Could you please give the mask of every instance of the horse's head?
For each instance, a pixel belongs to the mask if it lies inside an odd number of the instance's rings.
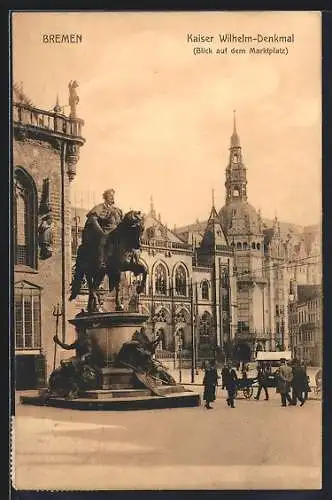
[[[125,227],[133,229],[138,229],[141,235],[144,229],[144,217],[142,213],[139,211],[131,210],[125,214],[123,218],[122,223],[123,227]]]

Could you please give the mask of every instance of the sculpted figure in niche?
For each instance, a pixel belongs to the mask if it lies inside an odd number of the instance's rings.
[[[40,259],[44,260],[52,256],[53,250],[53,229],[52,214],[47,212],[42,218],[38,230],[38,239],[40,251]]]

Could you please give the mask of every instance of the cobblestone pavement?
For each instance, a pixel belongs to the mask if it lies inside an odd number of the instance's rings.
[[[208,411],[204,407],[120,412],[84,411],[17,405],[14,425],[15,435],[13,452],[15,465],[13,481],[17,489],[236,489],[310,489],[321,488],[321,403],[319,399],[311,399],[302,407],[281,408],[279,395],[271,388],[269,401],[237,398],[235,410],[228,408],[225,402],[225,392],[219,388],[213,411]],[[201,386],[194,389],[202,392]]]

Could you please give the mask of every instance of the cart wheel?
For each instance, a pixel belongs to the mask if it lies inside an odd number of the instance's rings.
[[[247,387],[243,389],[243,393],[245,398],[248,399],[250,399],[252,397],[253,393],[253,388],[251,387]]]

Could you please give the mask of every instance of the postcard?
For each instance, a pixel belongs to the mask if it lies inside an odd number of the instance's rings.
[[[322,124],[321,107],[321,14],[317,12],[14,12],[11,18],[12,178],[13,284],[12,325],[15,354],[15,414],[12,418],[12,484],[16,490],[260,490],[321,489],[322,468],[322,294],[321,205]]]

